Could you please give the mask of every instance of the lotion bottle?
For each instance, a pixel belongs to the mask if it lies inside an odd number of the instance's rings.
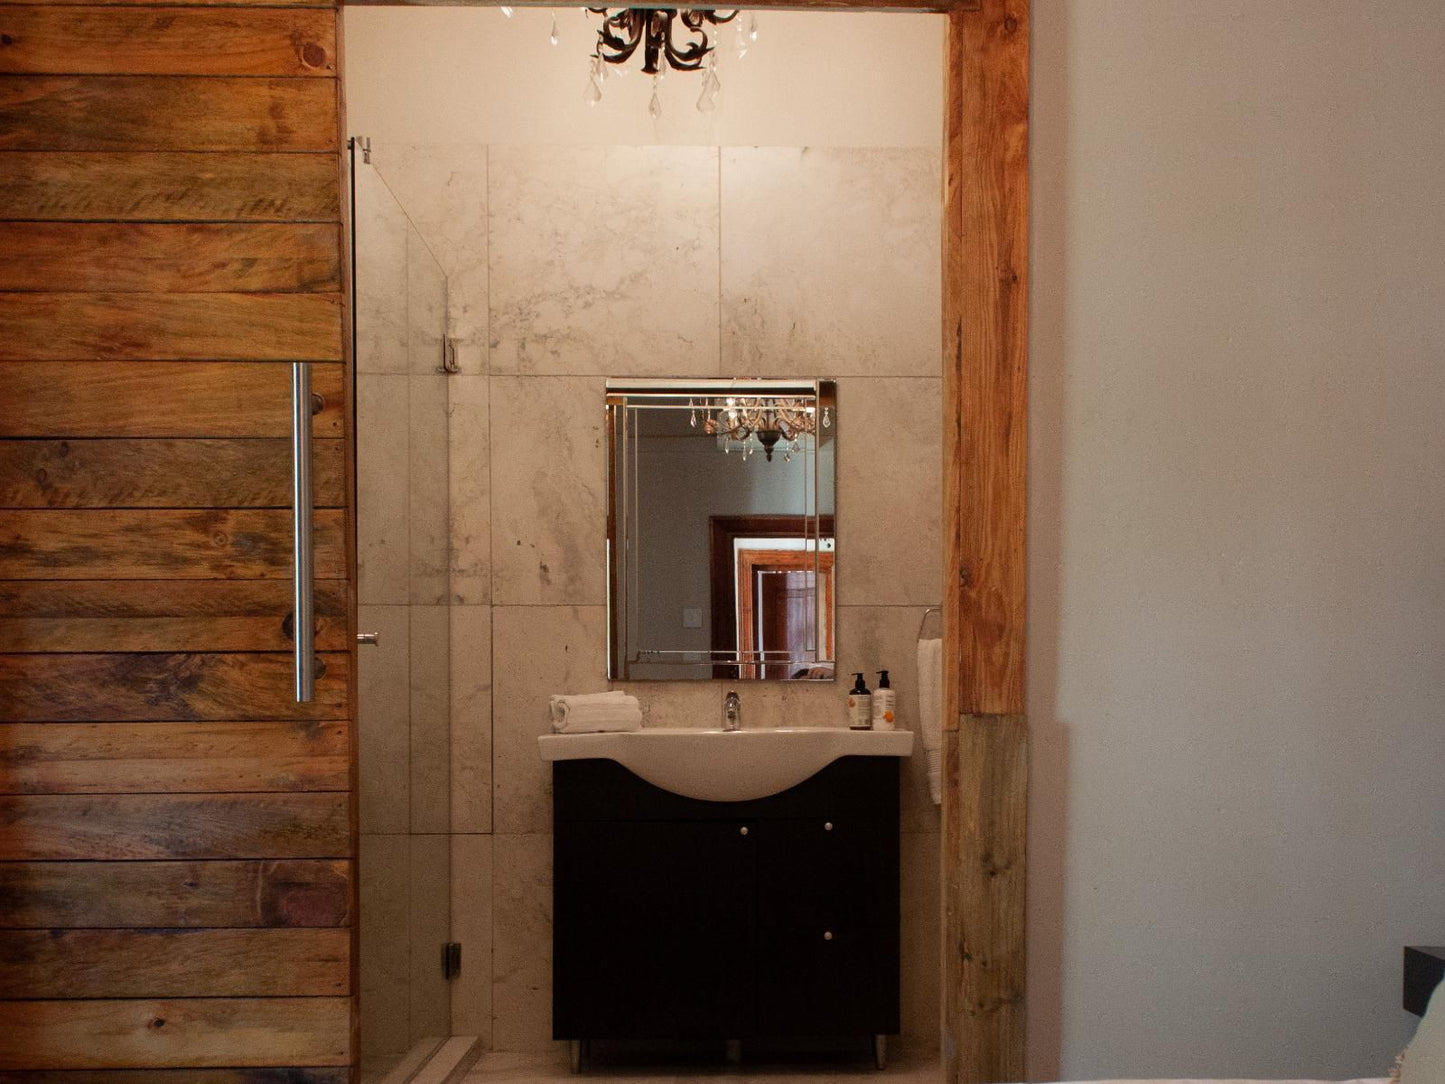
[[[881,670],[879,683],[871,698],[871,725],[874,730],[895,730],[896,708],[896,694],[890,684],[888,670]]]
[[[854,686],[848,695],[848,724],[851,729],[870,729],[872,724],[872,712],[870,691],[865,685],[862,672],[856,672]]]

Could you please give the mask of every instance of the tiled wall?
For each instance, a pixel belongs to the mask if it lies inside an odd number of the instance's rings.
[[[923,609],[940,600],[939,162],[937,152],[905,149],[493,146],[377,146],[375,160],[447,273],[462,373],[448,378],[451,533],[450,600],[452,929],[465,946],[463,975],[451,992],[453,1030],[481,1035],[496,1049],[536,1049],[550,1043],[550,780],[534,739],[548,729],[547,696],[605,689],[605,631],[603,387],[606,376],[824,376],[839,380],[839,670],[892,668],[904,726],[916,727],[914,643]],[[903,1010],[905,1036],[930,1049],[937,1042],[938,826],[919,754],[907,766],[903,817]],[[843,686],[757,684],[741,688],[747,725],[841,723]],[[724,687],[708,683],[636,683],[650,725],[716,725]]]

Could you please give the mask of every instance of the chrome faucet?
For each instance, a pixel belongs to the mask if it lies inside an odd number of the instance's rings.
[[[723,722],[723,730],[728,731],[739,731],[742,727],[742,712],[741,699],[736,691],[729,691],[724,699]]]

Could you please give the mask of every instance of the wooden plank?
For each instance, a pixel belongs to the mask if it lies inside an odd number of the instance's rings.
[[[348,795],[340,793],[283,794],[127,795],[33,795],[0,797],[0,861],[109,861],[271,858],[345,858],[350,850]]]
[[[0,72],[21,74],[335,76],[336,14],[331,10],[278,8],[243,10],[202,7],[158,9],[144,7],[90,6],[59,7],[48,5],[0,5]]]
[[[145,579],[290,578],[292,574],[292,516],[289,509],[119,510],[13,510],[0,513],[0,579]],[[318,509],[314,514],[315,576],[321,579],[346,578],[346,515],[339,509]]]
[[[0,931],[0,998],[78,998],[332,996],[349,993],[349,932],[339,929],[294,929]]]
[[[353,915],[351,865],[347,860],[269,860],[265,861],[145,862],[0,862],[0,929],[34,929],[155,927],[160,928],[347,927]]]
[[[293,658],[288,654],[201,653],[175,654],[0,654],[0,722],[68,722],[225,720],[244,721],[293,720],[339,721],[348,718],[347,684],[350,656],[346,653],[323,653],[314,702],[295,703]]]
[[[147,1067],[286,1065],[307,1066],[344,1065],[348,1061],[350,998],[315,998],[14,1001],[0,1004],[0,1071]]]
[[[954,671],[960,686],[956,702],[958,713],[1017,714],[1024,710],[1027,397],[1029,7],[1027,0],[987,0],[981,13],[955,17],[950,30],[957,35],[964,87],[949,103],[961,112],[957,163],[963,253],[950,245],[957,259],[958,376],[953,382],[960,435],[954,441],[955,461],[945,466],[955,498],[950,529],[960,531],[957,571],[961,580]]]
[[[73,652],[290,651],[294,641],[284,625],[292,610],[292,588],[289,581],[154,581],[43,581],[0,581],[0,652]],[[347,651],[347,587],[343,581],[316,581],[316,644],[319,651]]]
[[[84,723],[0,724],[0,794],[204,793],[326,791],[346,791],[349,785],[350,724],[290,722]]]
[[[0,76],[0,150],[59,151],[335,151],[337,144],[337,93],[333,80],[226,77],[105,76]]]
[[[156,362],[32,362],[0,364],[0,437],[289,437],[291,428],[291,366],[285,364]],[[346,403],[341,366],[332,364],[312,365],[313,392],[322,396],[324,408],[311,419],[314,437],[342,437]]]
[[[1024,1079],[1026,829],[1028,746],[1026,719],[1020,715],[970,715],[945,736],[944,763],[946,803],[942,823],[944,926],[944,1081],[966,1084]]]
[[[341,216],[339,173],[334,153],[276,155],[263,153],[50,153],[0,152],[0,217],[26,220],[143,221],[337,222]]]
[[[333,294],[177,294],[0,292],[0,325],[8,330],[0,340],[0,361],[113,359],[290,361],[295,360],[340,361],[342,335],[340,297]]]
[[[341,288],[339,227],[328,224],[229,224],[81,223],[16,222],[0,224],[0,290],[208,293],[215,292],[339,292]]]
[[[289,439],[189,439],[0,440],[0,508],[290,508],[292,451]],[[345,506],[345,441],[330,439],[313,441],[314,506],[338,508]]]
[[[352,1084],[350,1068],[311,1068],[285,1067],[281,1068],[166,1069],[108,1070],[77,1070],[27,1071],[19,1073],[0,1072],[0,1084]]]

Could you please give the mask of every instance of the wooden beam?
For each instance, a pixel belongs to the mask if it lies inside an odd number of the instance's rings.
[[[961,1084],[1024,1080],[1025,1037],[1025,945],[1026,825],[1028,758],[1027,727],[1023,716],[969,716],[945,736],[944,765],[947,800],[942,822],[944,862],[943,892],[945,941],[943,959],[945,1082]]]
[[[970,1084],[1024,1079],[1025,859],[1028,761],[1024,695],[1028,240],[1028,0],[984,0],[980,10],[950,15],[946,67],[944,220],[944,360],[945,775],[942,823],[945,1084]]]

